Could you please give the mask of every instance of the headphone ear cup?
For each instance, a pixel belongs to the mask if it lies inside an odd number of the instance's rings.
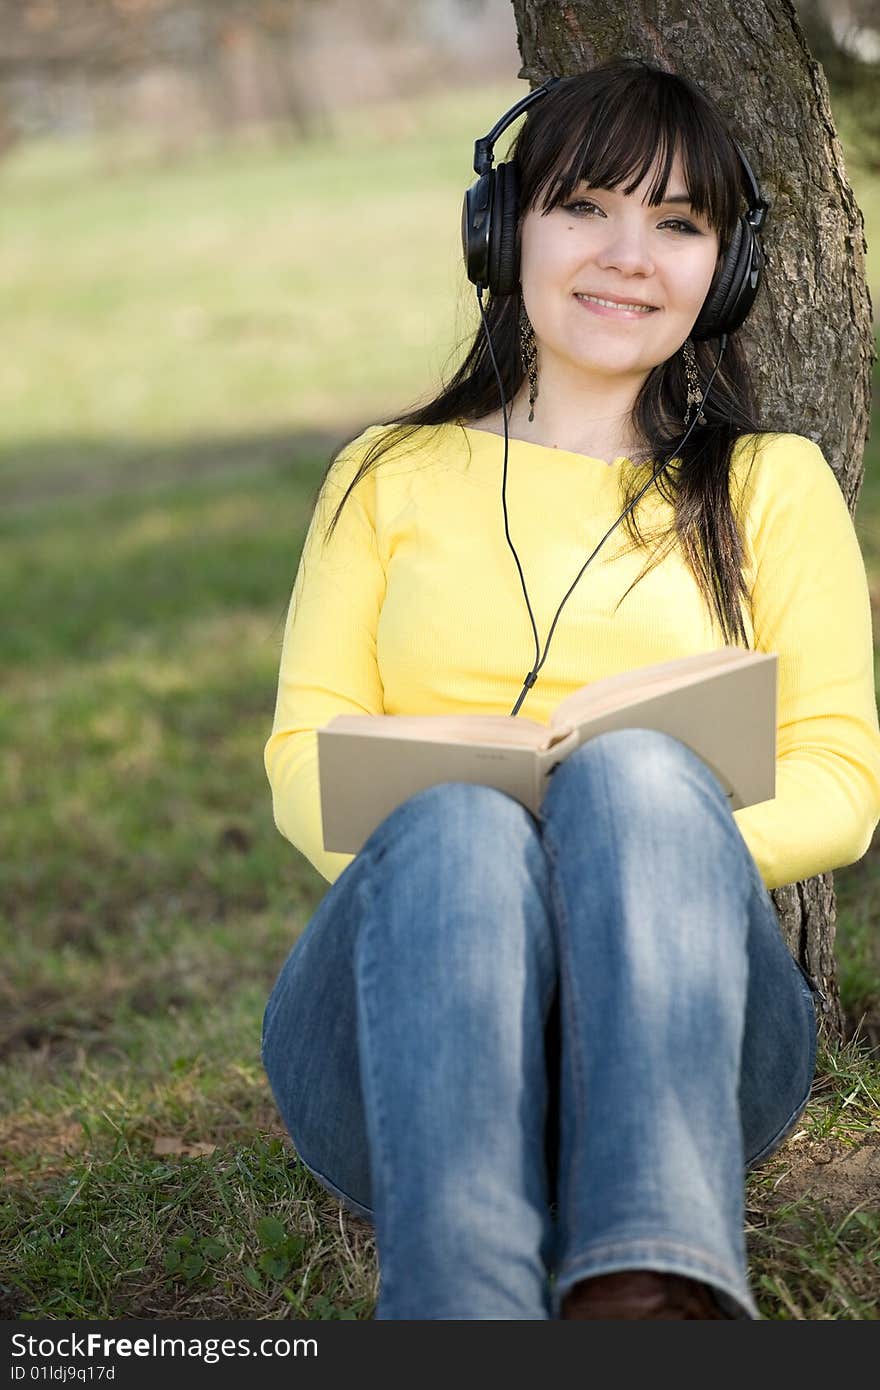
[[[473,284],[482,284],[488,287],[492,208],[494,193],[495,171],[490,170],[478,178],[465,192],[462,209],[461,235],[467,275]]]
[[[764,261],[760,240],[745,217],[741,215],[736,225],[715,286],[707,296],[690,335],[693,340],[698,341],[734,331],[745,320],[754,301],[760,281],[760,274]]]
[[[729,302],[731,286],[735,278],[743,241],[743,219],[739,218],[734,229],[732,237],[714,286],[706,297],[690,336],[694,341],[720,334],[726,308]]]
[[[500,163],[494,171],[494,183],[489,244],[489,268],[488,285],[493,294],[500,296],[514,294],[519,288],[519,257],[517,243],[517,230],[519,211],[519,187],[518,170],[515,162]]]

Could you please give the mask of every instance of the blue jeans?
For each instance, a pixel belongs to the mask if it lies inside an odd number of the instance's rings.
[[[374,1226],[381,1279],[376,1319],[558,1319],[563,1295],[584,1277],[633,1268],[672,1272],[707,1282],[730,1318],[759,1318],[749,1285],[744,1234],[744,1173],[780,1145],[807,1103],[815,1065],[817,1028],[811,985],[781,936],[775,908],[714,773],[680,741],[652,730],[624,729],[595,737],[556,768],[537,819],[510,796],[480,784],[446,783],[421,791],[390,813],[327,892],[283,967],[264,1013],[262,1055],[276,1101],[301,1161],[323,1187]]]

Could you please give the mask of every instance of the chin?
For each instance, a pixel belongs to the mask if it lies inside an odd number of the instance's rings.
[[[617,376],[623,373],[632,374],[645,374],[661,361],[666,359],[652,352],[645,358],[644,354],[603,353],[599,355],[593,351],[569,358],[573,365],[579,369],[597,375]]]

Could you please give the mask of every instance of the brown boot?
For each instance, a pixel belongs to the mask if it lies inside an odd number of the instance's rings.
[[[568,1320],[699,1319],[724,1319],[728,1317],[721,1309],[708,1285],[687,1277],[647,1270],[626,1270],[587,1278],[574,1285],[563,1298],[560,1317]]]

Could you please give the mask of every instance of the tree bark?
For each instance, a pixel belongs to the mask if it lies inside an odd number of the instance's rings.
[[[622,8],[615,0],[512,0],[523,64],[518,75],[534,86],[552,74],[567,76],[615,56],[636,56],[695,78],[716,101],[746,153],[771,206],[763,236],[767,265],[758,298],[740,333],[755,370],[763,427],[803,434],[823,448],[852,514],[860,491],[870,419],[871,375],[875,354],[871,299],[866,281],[864,220],[847,178],[843,154],[832,117],[828,88],[821,66],[812,59],[792,0],[738,0],[737,5],[696,4],[691,0],[644,0]],[[826,994],[821,1029],[829,1040],[844,1036],[834,944],[837,913],[831,872],[772,892],[783,933],[794,954]]]

